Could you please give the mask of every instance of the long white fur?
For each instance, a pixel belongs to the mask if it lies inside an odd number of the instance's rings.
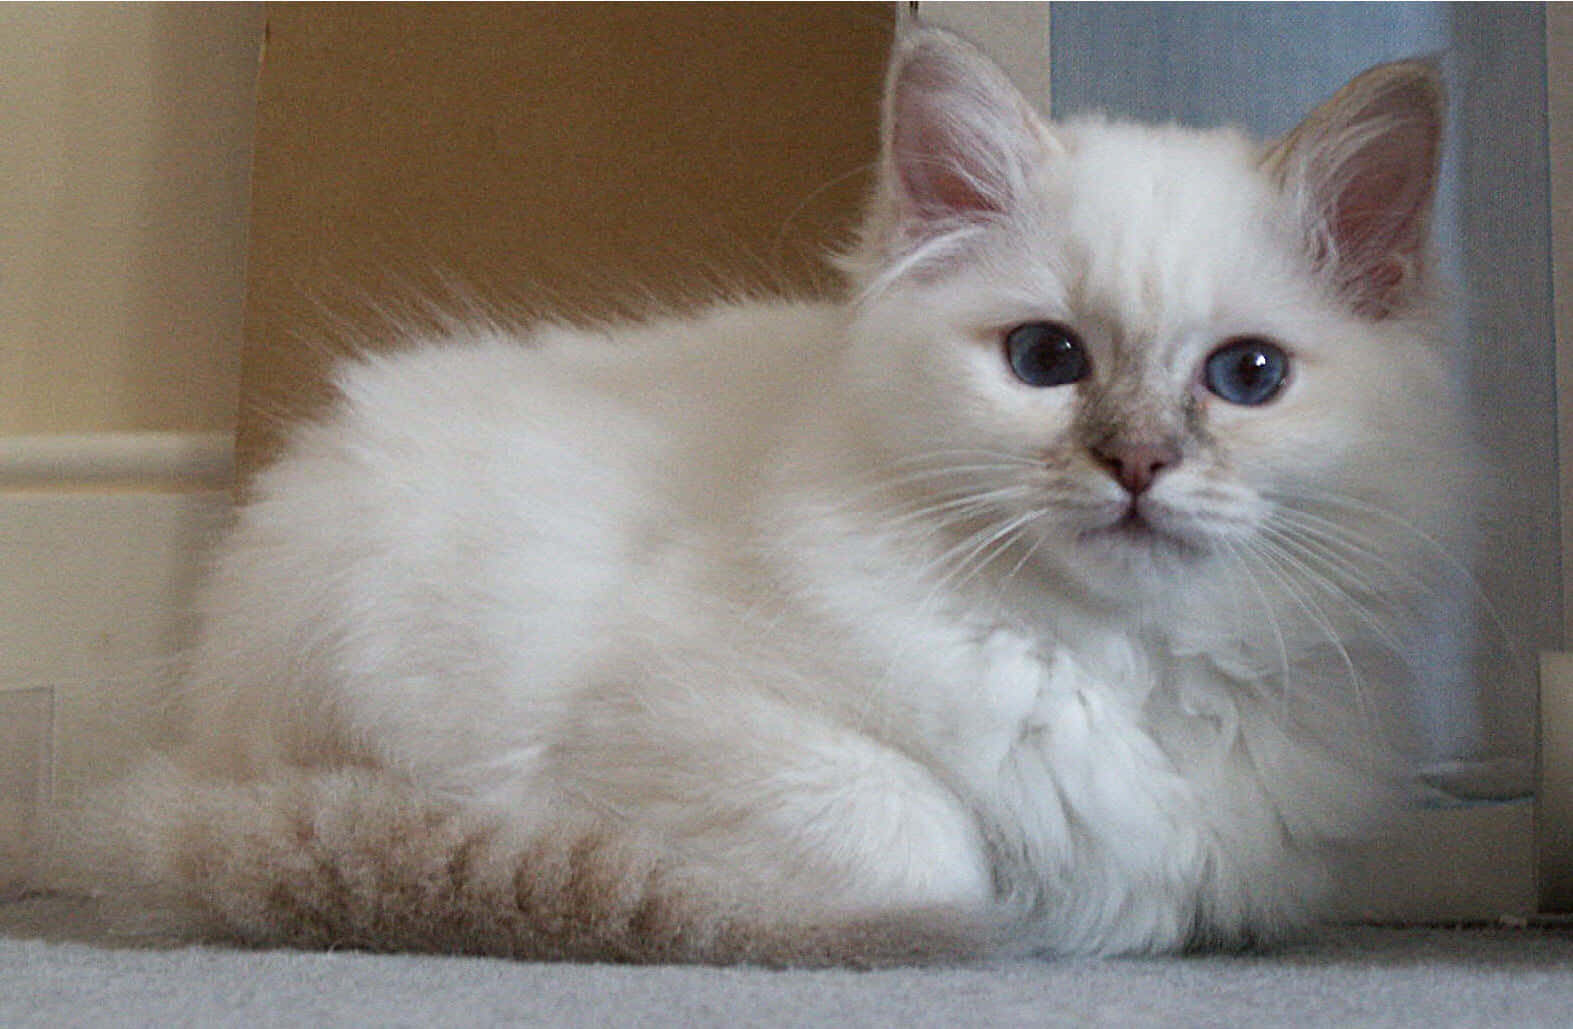
[[[285,458],[260,476],[215,567],[185,694],[194,726],[184,749],[115,795],[118,813],[75,836],[109,840],[120,879],[85,873],[101,893],[149,886],[179,898],[202,856],[170,852],[223,828],[223,791],[367,768],[427,797],[525,839],[589,818],[657,842],[691,894],[746,898],[743,925],[812,925],[891,912],[945,909],[1012,926],[1002,946],[1041,953],[1135,953],[1276,937],[1311,918],[1328,884],[1329,857],[1364,833],[1397,793],[1388,733],[1404,705],[1404,651],[1440,548],[1462,547],[1469,453],[1450,404],[1428,271],[1413,261],[1407,306],[1374,319],[1352,305],[1306,241],[1307,202],[1263,150],[1236,134],[1103,123],[1042,124],[983,59],[946,34],[918,30],[897,51],[887,117],[957,119],[988,154],[888,155],[883,185],[850,268],[855,302],[735,304],[639,325],[461,333],[344,367],[335,414],[298,432]],[[1075,439],[1077,408],[1093,394],[1129,421],[1168,425],[1191,396],[1206,432],[1145,500],[1154,523],[1206,551],[1096,537],[1128,499]],[[1195,377],[1211,347],[1241,334],[1280,340],[1294,355],[1286,392],[1264,408],[1234,407],[1200,392]],[[1075,325],[1092,353],[1093,384],[1033,390],[1012,378],[998,341],[1010,326],[1037,319]],[[900,160],[952,161],[973,180],[968,205],[939,213],[906,195]],[[927,61],[926,94],[902,109],[903,70]]]

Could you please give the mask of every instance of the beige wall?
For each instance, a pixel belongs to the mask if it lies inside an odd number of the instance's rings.
[[[0,435],[227,430],[234,425],[244,281],[245,221],[257,64],[263,26],[261,4],[0,4],[0,312]]]
[[[243,303],[246,218],[257,61],[262,37],[262,5],[0,5],[0,584],[0,893],[18,878],[27,845],[52,797],[68,802],[82,784],[111,775],[155,736],[167,694],[170,656],[180,648],[203,543],[228,511],[227,462],[233,439]]]

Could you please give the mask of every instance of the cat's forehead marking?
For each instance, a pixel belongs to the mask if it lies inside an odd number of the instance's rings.
[[[1200,133],[1127,125],[1086,124],[1073,129],[1073,140],[1054,186],[1055,222],[1073,275],[1072,292],[1081,307],[1118,327],[1120,337],[1139,347],[1216,319],[1223,299],[1249,273],[1265,242],[1256,231],[1269,188],[1253,166],[1254,154],[1247,141],[1232,132]]]

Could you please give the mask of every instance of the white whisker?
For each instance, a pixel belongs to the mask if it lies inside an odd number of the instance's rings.
[[[1353,560],[1375,564],[1383,578],[1422,597],[1448,597],[1460,589],[1470,596],[1472,609],[1484,618],[1500,651],[1512,667],[1526,674],[1530,664],[1517,638],[1469,565],[1450,547],[1414,525],[1412,520],[1369,501],[1330,492],[1297,492],[1279,489],[1264,495],[1276,505],[1273,517],[1280,522],[1296,524],[1302,531],[1319,533],[1328,546],[1340,548]],[[1398,560],[1398,556],[1372,544],[1346,521],[1315,512],[1317,507],[1354,514],[1374,520],[1396,536],[1410,541],[1427,556],[1427,563]],[[1435,578],[1422,577],[1420,570],[1428,567],[1435,570]]]
[[[1282,708],[1280,712],[1281,717],[1287,717],[1291,690],[1291,670],[1288,646],[1275,608],[1257,579],[1239,545],[1226,540],[1225,553],[1237,567],[1260,602],[1262,612],[1272,629],[1277,649],[1281,675],[1279,697]]]
[[[1022,528],[1044,516],[1042,511],[1029,511],[1010,518],[1002,524],[988,524],[963,539],[931,562],[930,569],[939,576],[931,596],[943,591],[958,590],[971,581],[996,557],[1012,544]],[[954,566],[947,572],[944,566],[953,562]]]
[[[1322,634],[1337,655],[1347,674],[1356,709],[1363,721],[1371,714],[1366,700],[1363,676],[1332,621],[1322,606],[1298,587],[1291,567],[1286,569],[1280,562],[1281,551],[1259,538],[1250,549],[1258,559],[1260,567],[1278,583],[1284,593]]]
[[[1318,587],[1333,599],[1344,603],[1349,610],[1370,629],[1377,639],[1395,653],[1404,654],[1408,648],[1371,612],[1370,608],[1333,577],[1316,567],[1315,562],[1326,556],[1282,530],[1264,526],[1262,532],[1264,540],[1270,541],[1275,546],[1276,556],[1295,570],[1307,585]],[[1361,586],[1368,591],[1373,587],[1362,579]]]

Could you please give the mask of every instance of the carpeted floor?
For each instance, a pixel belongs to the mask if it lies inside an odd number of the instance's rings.
[[[55,899],[0,904],[0,1026],[799,1026],[832,1025],[927,1026],[1106,1025],[1131,1026],[1573,1026],[1573,933],[1562,928],[1410,929],[1355,927],[1333,929],[1318,940],[1272,954],[1143,960],[1013,962],[973,967],[872,972],[546,965],[480,959],[238,950],[214,947],[150,948],[108,938],[83,906]]]

